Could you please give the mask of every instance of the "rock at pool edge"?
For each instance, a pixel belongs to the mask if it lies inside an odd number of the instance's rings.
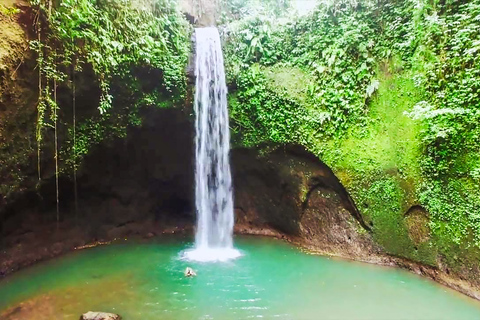
[[[98,312],[93,312],[89,311],[81,316],[80,319],[81,320],[121,320],[121,317],[118,315],[110,313]]]

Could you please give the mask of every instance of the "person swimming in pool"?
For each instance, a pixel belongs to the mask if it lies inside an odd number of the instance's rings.
[[[185,277],[193,277],[197,275],[193,269],[189,267],[186,268],[184,273]]]

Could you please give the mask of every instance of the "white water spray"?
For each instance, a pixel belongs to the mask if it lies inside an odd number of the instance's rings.
[[[197,225],[195,249],[184,253],[187,259],[202,261],[217,261],[226,260],[238,257],[240,253],[233,248],[233,242],[232,238],[234,221],[232,183],[229,160],[230,140],[227,103],[227,91],[223,58],[219,34],[217,29],[213,27],[195,29],[196,41],[196,57],[195,70],[196,80],[195,103],[196,123],[195,152],[196,156],[195,179],[195,188],[197,219]]]

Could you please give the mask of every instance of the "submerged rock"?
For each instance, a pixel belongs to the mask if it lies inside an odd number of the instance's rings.
[[[119,315],[111,313],[98,312],[94,312],[90,311],[81,316],[80,319],[81,320],[121,320],[121,318]]]

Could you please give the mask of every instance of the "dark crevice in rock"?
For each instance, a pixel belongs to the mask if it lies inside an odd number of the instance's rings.
[[[315,200],[313,204],[315,212],[329,212],[329,223],[334,224],[345,219],[344,214],[339,212],[340,208],[344,208],[365,230],[370,231],[349,195],[331,169],[327,166],[314,155],[298,145],[289,145],[280,147],[266,153],[250,149],[236,149],[232,151],[232,164],[236,206],[243,209],[237,211],[238,221],[247,225],[268,226],[289,235],[300,235],[305,229],[302,223],[312,195],[320,189],[330,192],[339,204],[321,200]],[[306,218],[311,219],[324,219],[317,216]],[[273,149],[269,146],[265,146],[268,151]]]
[[[193,16],[193,15],[186,12],[183,13],[183,14],[185,18],[190,24],[194,25],[196,23],[197,19],[197,18]]]
[[[312,177],[312,185],[309,189],[303,202],[302,207],[303,211],[307,208],[309,199],[313,191],[319,188],[327,189],[337,193],[342,200],[342,203],[345,208],[360,224],[367,231],[371,232],[371,228],[365,222],[362,216],[350,195],[335,175],[333,171],[325,164],[314,155],[306,150],[303,146],[292,145],[285,148],[287,153],[305,158],[321,167],[326,174]]]
[[[417,246],[430,240],[430,231],[429,222],[430,220],[428,212],[422,206],[418,205],[413,205],[405,212],[404,217],[404,221],[410,238],[414,244],[415,250],[419,250]]]
[[[423,206],[419,205],[413,205],[405,212],[404,216],[406,217],[409,216],[414,213],[416,212],[420,212],[427,216],[429,215],[428,212]]]
[[[342,200],[342,204],[345,208],[360,224],[363,228],[369,232],[373,230],[364,222],[362,215],[358,211],[350,196],[345,194],[339,194]],[[311,196],[313,192],[321,189],[325,190],[329,190],[335,192],[335,190],[321,182],[309,189],[304,200],[302,204],[302,208],[303,212],[308,208],[308,204]]]

